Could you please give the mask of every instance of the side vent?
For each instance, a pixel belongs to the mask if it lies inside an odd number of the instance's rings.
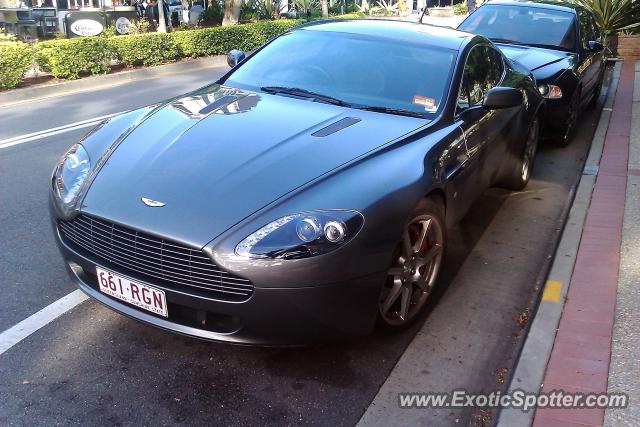
[[[323,128],[313,133],[312,136],[319,137],[325,137],[346,128],[355,124],[361,121],[361,118],[350,117],[346,117]]]

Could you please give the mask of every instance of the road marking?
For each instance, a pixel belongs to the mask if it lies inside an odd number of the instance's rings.
[[[93,118],[61,126],[40,131],[10,138],[4,140],[0,140],[0,149],[47,137],[75,130],[98,124],[100,121],[128,112],[126,111],[122,111],[120,112]]]
[[[545,286],[542,297],[542,300],[556,303],[560,302],[562,282],[554,280],[547,280]]]
[[[71,309],[88,299],[88,297],[81,290],[76,290],[56,301],[0,334],[0,355],[2,354],[21,341],[59,317]]]

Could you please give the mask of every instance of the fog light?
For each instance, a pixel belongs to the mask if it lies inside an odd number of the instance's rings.
[[[320,234],[321,230],[318,220],[312,217],[308,217],[303,219],[297,224],[296,229],[297,234],[300,239],[305,242],[310,242],[318,238]]]
[[[346,232],[344,225],[336,221],[330,221],[325,224],[324,229],[324,234],[328,241],[333,242],[339,242],[343,240],[345,236]]]

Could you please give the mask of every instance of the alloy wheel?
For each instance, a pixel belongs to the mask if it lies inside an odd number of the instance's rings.
[[[396,257],[389,271],[379,306],[380,315],[387,324],[397,326],[408,323],[422,309],[432,290],[440,271],[443,258],[443,243],[444,235],[442,226],[436,217],[426,213],[415,218],[406,226],[396,252]]]

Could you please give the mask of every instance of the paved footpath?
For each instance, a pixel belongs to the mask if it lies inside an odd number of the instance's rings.
[[[590,205],[588,210],[565,305],[543,382],[543,392],[561,389],[568,392],[594,392],[621,391],[629,393],[632,399],[629,409],[607,412],[607,425],[638,425],[638,314],[638,260],[631,257],[631,252],[638,253],[638,193],[640,172],[637,155],[639,141],[637,128],[631,139],[632,109],[634,102],[634,77],[640,76],[633,61],[624,62]],[[545,409],[536,410],[534,427],[601,425],[605,422],[605,409]],[[632,169],[628,169],[630,141],[633,148]],[[624,237],[623,256],[621,264],[621,245]],[[628,202],[625,216],[625,198]],[[637,112],[634,127],[638,122]]]

